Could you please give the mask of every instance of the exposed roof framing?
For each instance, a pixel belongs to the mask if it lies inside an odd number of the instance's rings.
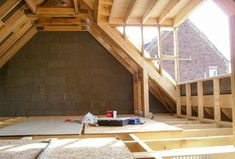
[[[134,74],[147,67],[148,80],[144,80],[149,82],[150,91],[170,110],[174,110],[170,106],[175,106],[176,94],[175,85],[163,75],[159,74],[158,70],[152,65],[145,58],[141,56],[139,51],[115,29],[110,26],[113,25],[146,25],[177,26],[182,23],[189,14],[196,8],[206,0],[53,0],[49,1],[41,0],[11,0],[5,2],[0,8],[0,67],[4,65],[37,31],[88,31],[129,71]],[[232,0],[228,0],[229,2],[224,5],[231,5],[228,3],[233,3]]]

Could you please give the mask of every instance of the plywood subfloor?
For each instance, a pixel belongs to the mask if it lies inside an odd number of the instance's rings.
[[[97,159],[95,158],[104,159],[135,159],[131,153],[123,142],[114,138],[89,138],[87,139],[67,139],[57,140],[51,143],[47,149],[45,154],[43,155],[43,159]],[[39,140],[0,140],[0,159],[35,159],[43,150],[48,144]]]
[[[81,134],[81,133],[83,126],[83,125],[76,122],[64,122],[64,120],[27,120],[8,126],[0,129],[0,136],[17,136],[36,135],[53,135],[70,134],[68,135],[77,134]]]
[[[166,131],[182,131],[182,129],[177,127],[172,126],[161,122],[159,122],[144,118],[141,118],[141,119],[146,122],[142,125],[134,125],[118,126],[113,127],[109,126],[102,126],[96,127],[88,125],[85,125],[85,129],[84,133],[87,134],[108,134],[125,133],[143,132]]]

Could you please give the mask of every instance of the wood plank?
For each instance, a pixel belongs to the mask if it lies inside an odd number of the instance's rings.
[[[208,129],[191,129],[178,132],[152,132],[138,133],[134,133],[134,135],[138,137],[141,140],[152,140],[169,139],[185,138],[198,137],[217,136],[233,135],[233,131],[232,128],[210,128]]]
[[[220,79],[214,79],[213,82],[213,86],[214,102],[214,120],[218,123],[220,120],[221,122],[221,117],[220,102]]]
[[[219,127],[215,124],[205,124],[201,123],[203,124],[197,124],[183,125],[174,125],[174,126],[184,129],[204,129],[215,128]]]
[[[68,15],[72,16],[70,15],[75,15],[75,13],[74,8],[52,8],[38,7],[37,10],[36,14],[39,15]]]
[[[219,99],[220,99],[219,103],[220,102],[219,104],[221,108],[232,108],[232,95],[230,94],[226,95],[220,95]]]
[[[233,140],[233,136],[231,135],[229,136],[225,136],[207,137],[198,137],[192,138],[174,139],[170,140],[166,139],[167,140],[148,141],[145,142],[149,147],[155,151],[163,150],[176,149],[188,148],[197,147],[203,147],[216,146],[231,145]]]
[[[172,0],[170,1],[169,2],[163,10],[160,16],[159,15],[159,20],[158,20],[160,25],[162,23],[165,21],[172,10],[180,1],[178,0]]]
[[[1,28],[0,29],[0,43],[14,30],[21,24],[27,20],[26,16],[24,14],[24,10],[26,6],[24,5],[16,11],[15,14],[12,15],[5,23],[5,25]]]
[[[89,20],[87,19],[83,19],[78,17],[64,18],[65,17],[57,18],[41,17],[39,17],[38,20],[38,24],[47,25],[73,25],[71,24],[82,25],[87,24]]]
[[[20,37],[30,28],[32,27],[30,26],[34,25],[29,21],[29,22],[24,23],[17,28],[0,46],[0,57],[4,55],[7,50],[11,48]]]
[[[173,25],[174,27],[178,27],[182,22],[186,20],[189,15],[204,2],[206,1],[204,0],[190,0],[180,12],[178,13],[177,14],[174,18]]]
[[[232,96],[232,102],[233,108],[232,106],[233,122],[233,132],[235,135],[235,119],[234,121],[235,117],[235,69],[234,71],[235,65],[235,15],[234,15],[230,17],[229,16],[229,21],[230,37],[230,48],[231,54],[230,52],[231,58],[231,80]],[[233,143],[235,146],[235,138],[234,136]]]
[[[28,30],[15,44],[15,45],[12,46],[0,59],[0,68],[14,56],[17,52],[18,51],[34,36],[37,32],[35,28],[33,26],[30,30],[29,28],[29,32]]]
[[[135,7],[136,7],[137,3],[139,0],[131,0],[131,2],[127,10],[127,13],[126,13],[124,22],[125,24],[128,23],[129,20],[133,12]]]
[[[144,24],[150,16],[155,7],[157,6],[160,1],[161,0],[154,0],[156,1],[152,1],[152,2],[147,9],[144,14],[142,18],[142,24]]]
[[[0,19],[1,19],[7,15],[11,10],[21,2],[21,0],[7,0],[0,8]]]
[[[57,25],[53,26],[55,25],[50,26],[48,25],[44,25],[46,26],[38,27],[37,26],[37,30],[40,31],[87,31],[88,29],[88,27],[84,26],[71,26],[67,25],[69,26],[63,25],[65,26],[58,26],[60,25],[56,26]]]

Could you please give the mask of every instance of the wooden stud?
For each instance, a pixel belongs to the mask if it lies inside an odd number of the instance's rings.
[[[142,24],[143,24],[147,21],[155,7],[157,6],[160,1],[161,0],[156,0],[152,2],[149,6],[145,12],[143,17],[142,18]]]
[[[141,28],[141,51],[142,57],[145,57],[144,48],[144,30],[142,29],[144,29],[142,25]]]
[[[158,31],[157,32],[157,38],[158,38],[157,42],[158,48],[157,46],[158,50],[158,56],[160,60],[159,63],[159,73],[162,74],[163,73],[162,58],[162,45],[161,32],[161,28],[159,27],[157,27]]]
[[[176,85],[176,97],[177,95],[176,100],[176,104],[177,110],[176,108],[177,114],[177,116],[180,117],[181,115],[181,98],[180,85]]]
[[[230,52],[231,56],[231,78],[232,94],[232,101],[233,107],[232,106],[233,121],[233,134],[235,134],[235,14],[229,18],[230,37],[230,48],[231,54]],[[233,140],[234,141],[233,143],[235,146],[235,136]]]
[[[174,58],[175,62],[174,61],[175,65],[175,79],[176,83],[179,83],[180,79],[180,75],[179,64],[179,47],[178,32],[178,28],[174,28],[173,30],[174,40],[174,54],[175,60]]]
[[[204,104],[203,97],[203,82],[202,81],[198,81],[197,84],[197,88],[198,102],[198,116],[199,120],[203,120],[202,119],[204,116],[204,107],[203,102]]]
[[[145,117],[149,117],[150,114],[149,109],[149,88],[148,81],[149,77],[147,68],[144,64],[143,68],[142,83],[143,81],[142,86],[142,90],[143,96],[142,94],[143,101],[143,105],[144,115]]]
[[[220,120],[221,122],[221,117],[220,102],[220,79],[213,79],[213,88],[214,100],[213,104],[214,108],[214,120],[217,122],[215,123],[219,123]]]
[[[141,70],[140,69],[134,73],[133,78],[133,90],[134,94],[133,92],[134,96],[134,111],[136,115],[143,116],[142,101],[142,83],[140,77]]]
[[[192,107],[191,102],[191,84],[186,84],[185,88],[186,86],[186,108],[187,116],[189,119],[192,115],[192,109],[191,105]]]

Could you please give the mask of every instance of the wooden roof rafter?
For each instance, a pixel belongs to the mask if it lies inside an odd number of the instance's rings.
[[[144,14],[142,18],[142,24],[143,24],[147,21],[153,10],[158,4],[160,1],[161,0],[156,0],[152,2],[147,9]]]
[[[171,0],[163,10],[160,16],[159,15],[158,23],[161,24],[165,21],[167,17],[172,10],[180,1],[181,0]]]
[[[133,11],[134,11],[135,6],[136,7],[138,0],[132,0],[130,4],[127,12],[125,18],[124,23],[127,24]]]

